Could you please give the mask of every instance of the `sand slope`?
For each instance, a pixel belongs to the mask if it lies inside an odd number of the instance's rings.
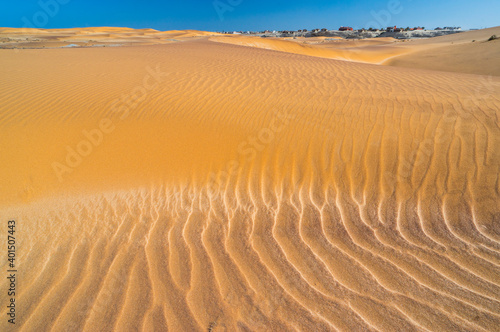
[[[500,78],[347,62],[197,39],[180,43],[135,47],[28,50],[0,50],[0,148],[2,155],[0,182],[0,218],[18,220],[19,293],[16,331],[166,331],[297,331],[495,331],[500,324]],[[2,318],[0,331],[15,331]],[[2,290],[0,304],[9,300]],[[7,281],[2,279],[0,289],[6,289]]]
[[[438,37],[422,40],[413,40],[403,45],[412,51],[411,52],[388,60],[385,64],[396,66],[465,73],[487,75],[500,76],[500,39],[489,41],[487,40],[493,35],[500,37],[500,27],[495,27],[474,31],[469,31],[451,35]]]
[[[342,41],[333,39],[330,41],[319,42],[316,37],[311,40],[309,38],[293,39],[269,38],[242,36],[216,36],[209,39],[213,41],[232,44],[273,50],[311,56],[342,60],[370,63],[381,63],[389,59],[398,55],[410,52],[410,50],[403,48],[392,47],[393,40],[389,41],[385,38],[381,38],[376,40],[358,40]],[[383,45],[386,47],[373,47]]]
[[[500,76],[500,39],[487,41],[493,35],[500,36],[500,26],[476,31],[468,31],[455,34],[431,38],[408,40],[397,40],[387,37],[356,40],[346,40],[322,37],[304,38],[266,38],[242,36],[217,36],[209,39],[213,41],[274,50],[318,57],[403,67],[486,75]]]

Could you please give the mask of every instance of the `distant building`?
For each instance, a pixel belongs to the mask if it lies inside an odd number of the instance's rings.
[[[339,31],[353,31],[353,29],[354,28],[350,27],[341,26],[339,29]]]
[[[397,28],[397,26],[392,26],[394,27],[387,27],[386,30],[388,32],[404,32],[404,28]]]

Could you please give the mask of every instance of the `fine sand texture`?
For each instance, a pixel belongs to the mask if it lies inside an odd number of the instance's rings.
[[[16,220],[17,261],[16,326],[6,323],[8,279],[0,278],[1,331],[499,331],[500,321],[500,77],[369,64],[245,46],[196,35],[174,41],[140,46],[37,49],[0,49],[0,232],[5,253],[8,220]],[[1,260],[0,268],[7,271],[7,259]]]

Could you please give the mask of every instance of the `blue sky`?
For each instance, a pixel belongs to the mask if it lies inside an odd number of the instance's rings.
[[[252,0],[184,0],[180,1],[160,0],[143,1],[131,0],[14,0],[3,0],[0,6],[0,27],[13,27],[62,28],[98,26],[116,26],[136,28],[152,28],[160,30],[193,29],[212,31],[251,30],[261,30],[265,29],[288,30],[322,28],[335,29],[342,25],[348,25],[357,28],[365,27],[408,26],[422,26],[433,29],[438,26],[461,26],[465,28],[482,28],[500,25],[500,0],[378,0],[336,1],[278,0],[274,1]]]

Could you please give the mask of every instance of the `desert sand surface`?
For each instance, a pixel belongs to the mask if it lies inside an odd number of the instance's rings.
[[[395,47],[396,40],[392,38],[379,38],[373,39],[351,40],[339,39],[334,37],[326,38],[299,38],[294,39],[288,38],[265,38],[249,36],[235,35],[224,35],[211,37],[208,40],[250,47],[254,47],[291,53],[319,57],[341,60],[378,64],[382,63],[393,57],[411,52],[410,48]]]
[[[129,46],[152,45],[182,41],[195,38],[217,35],[216,33],[192,30],[183,30],[159,31],[152,29],[139,29],[108,27],[97,27],[95,28],[50,29],[14,28],[0,28],[0,49],[27,49],[56,48],[67,47],[71,48],[78,47],[106,47]]]
[[[479,30],[462,32],[457,34],[419,40],[411,40],[403,45],[413,51],[390,59],[384,64],[396,66],[455,72],[496,76],[500,76],[500,27]],[[499,39],[489,41],[490,37],[496,35]]]
[[[492,41],[487,40],[494,35],[500,37],[500,26],[476,31],[467,31],[455,34],[431,38],[399,40],[389,37],[383,37],[367,39],[344,39],[337,37],[315,37],[307,38],[303,37],[289,38],[265,38],[237,35],[222,35],[209,38],[214,41],[267,49],[312,56],[376,64],[382,64],[403,67],[485,75],[500,76],[500,38]]]
[[[0,331],[498,331],[500,316],[500,77],[368,64],[241,45],[194,32],[176,32],[149,45],[122,47],[90,47],[31,49],[0,49],[0,221],[16,220],[18,285],[16,303],[18,310],[15,329],[2,318]],[[270,44],[309,50],[313,46],[279,40]],[[1,316],[6,317],[7,292],[0,292]],[[89,29],[89,35],[117,33]],[[6,289],[9,280],[0,279],[0,289]],[[339,52],[318,47],[321,52]]]

